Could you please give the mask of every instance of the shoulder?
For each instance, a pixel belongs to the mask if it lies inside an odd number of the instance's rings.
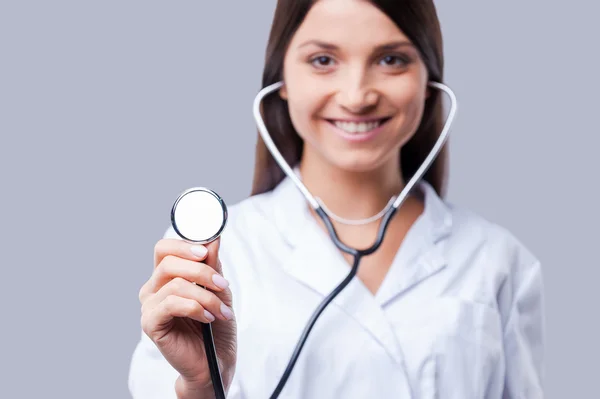
[[[451,269],[460,269],[462,273],[484,273],[488,275],[496,271],[500,273],[506,273],[517,267],[530,267],[540,262],[533,253],[519,237],[507,227],[480,214],[466,206],[451,201],[445,198],[440,197],[430,184],[424,181],[421,186],[424,194],[426,204],[424,218],[428,227],[424,234],[431,235],[434,242],[440,243]]]
[[[484,216],[466,207],[444,201],[451,222],[446,239],[442,241],[442,252],[446,262],[444,272],[439,275],[441,289],[446,295],[459,298],[464,301],[486,305],[481,309],[489,308],[497,309],[502,326],[506,326],[515,308],[538,315],[543,313],[543,294],[544,288],[541,262],[525,242],[507,227]]]
[[[539,261],[536,256],[519,236],[504,225],[489,219],[465,207],[450,204],[449,207],[453,221],[452,228],[454,239],[466,242],[471,242],[486,253],[488,256],[505,258],[513,263],[524,264],[531,264]]]
[[[489,219],[474,211],[463,206],[447,203],[448,209],[452,218],[452,226],[446,251],[450,263],[458,269],[470,269],[462,272],[477,274],[481,281],[493,279],[497,288],[507,284],[514,287],[532,278],[539,279],[541,274],[541,261],[526,243],[512,231],[504,225]]]

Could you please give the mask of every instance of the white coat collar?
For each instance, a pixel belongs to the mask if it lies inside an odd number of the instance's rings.
[[[268,212],[273,214],[275,223],[287,242],[293,246],[302,238],[307,224],[315,223],[314,219],[310,213],[308,203],[291,179],[286,176],[273,191],[273,202],[268,205],[273,207]],[[433,243],[445,237],[450,233],[452,222],[451,213],[447,205],[438,195],[434,188],[426,180],[421,180],[417,185],[417,189],[425,199],[425,210],[416,222],[426,227],[429,234],[423,238]]]
[[[386,350],[391,357],[400,364],[404,361],[402,353],[391,326],[385,315],[385,306],[399,296],[445,267],[446,263],[441,244],[451,231],[451,212],[429,183],[422,181],[417,186],[425,199],[425,210],[410,229],[387,274],[383,283],[375,297],[357,277],[339,294],[329,306],[339,306],[369,332]],[[348,274],[350,267],[330,239],[328,234],[322,230],[310,213],[308,203],[290,178],[286,177],[272,192],[273,197],[267,214],[273,215],[276,226],[292,250],[290,257],[282,266],[284,271],[323,298],[329,294]]]

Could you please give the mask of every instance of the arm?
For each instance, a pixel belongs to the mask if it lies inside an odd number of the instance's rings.
[[[133,399],[211,399],[215,397],[211,387],[205,391],[186,387],[176,370],[167,362],[154,344],[143,332],[142,337],[136,347],[131,360],[128,383],[129,391]],[[235,373],[232,382],[227,391],[227,399],[245,399]]]
[[[178,375],[177,371],[167,362],[151,340],[142,331],[142,336],[136,347],[131,360],[129,373],[128,386],[132,399],[152,399],[156,398],[173,399],[177,399],[176,393],[174,388]]]
[[[522,270],[518,270],[514,277],[512,300],[509,307],[504,329],[504,348],[506,356],[506,365],[505,384],[503,398],[508,399],[514,399],[521,398],[534,399],[543,397],[544,357],[545,336],[544,327],[544,307],[543,284],[540,263],[537,261]]]
[[[194,387],[187,385],[181,377],[179,377],[176,382],[175,388],[178,399],[214,399],[215,397],[214,389],[210,386],[206,387]],[[227,387],[225,387],[226,394],[227,396]]]

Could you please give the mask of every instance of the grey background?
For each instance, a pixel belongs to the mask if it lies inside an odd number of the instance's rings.
[[[182,190],[195,185],[211,186],[231,204],[243,199],[250,190],[256,133],[250,104],[260,86],[263,56],[275,1],[200,2],[182,1],[5,1],[0,2],[0,141],[2,273],[0,335],[0,398],[126,398],[129,358],[140,335],[138,291],[152,269],[152,247],[168,226],[170,206]],[[437,2],[445,38],[446,82],[455,89],[461,105],[451,138],[451,176],[448,200],[460,203],[509,228],[544,261],[547,310],[547,398],[587,398],[593,396],[597,380],[600,329],[598,319],[600,264],[598,257],[598,126],[598,6],[588,1],[511,1],[493,2],[454,0]]]

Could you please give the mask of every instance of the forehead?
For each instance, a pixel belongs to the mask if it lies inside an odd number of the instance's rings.
[[[402,40],[408,41],[407,37],[394,22],[383,12],[369,1],[363,0],[317,0],[309,11],[293,38],[291,43],[292,47],[296,46],[307,40],[318,40],[330,42],[345,47],[362,48],[376,46],[389,41]]]

